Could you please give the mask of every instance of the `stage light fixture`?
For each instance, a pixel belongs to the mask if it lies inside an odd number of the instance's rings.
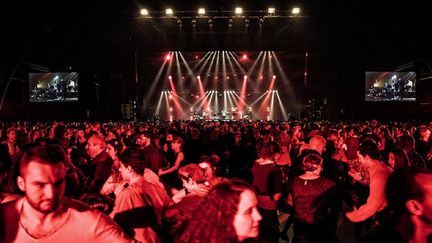
[[[247,54],[243,54],[242,56],[242,60],[244,60],[244,61],[248,59],[248,58]]]
[[[182,20],[179,18],[177,21],[177,25],[180,27],[182,27]]]
[[[211,18],[209,18],[208,23],[209,27],[212,28],[214,24],[213,19]]]
[[[165,11],[166,15],[172,17],[174,13],[173,9],[171,8],[167,8]]]
[[[292,9],[292,13],[293,15],[297,15],[300,14],[301,10],[299,7],[293,7]]]
[[[165,57],[166,62],[167,61],[171,60],[171,55],[169,54],[168,53]]]
[[[143,16],[148,16],[149,15],[149,11],[148,10],[144,8],[145,9],[142,9],[140,10],[140,14]]]
[[[233,25],[233,20],[234,19],[230,18],[228,20],[228,26],[230,29]]]
[[[195,28],[197,24],[196,18],[195,20],[194,17],[191,21],[192,27]]]
[[[244,75],[244,79],[246,80],[247,79],[247,75]]]
[[[238,15],[242,15],[243,13],[243,8],[239,7],[236,7],[235,10],[235,14]]]
[[[276,75],[273,75],[273,79],[276,79]]]
[[[171,79],[172,81],[172,76],[171,75],[168,77],[170,81]]]
[[[205,8],[199,8],[198,11],[198,15],[202,16],[205,15],[206,11]]]
[[[274,15],[276,11],[276,9],[272,7],[270,7],[270,9],[269,7],[267,11],[268,15]]]
[[[264,18],[262,17],[260,17],[258,21],[259,25],[259,27],[262,27],[264,23]]]
[[[197,79],[200,79],[200,75],[199,76],[198,74]]]
[[[246,18],[245,21],[245,25],[246,29],[248,26],[249,28],[250,22],[249,18]]]

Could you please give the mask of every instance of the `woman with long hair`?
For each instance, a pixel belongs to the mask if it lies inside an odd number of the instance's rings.
[[[100,192],[100,193],[104,195],[108,195],[112,193],[115,193],[115,189],[119,187],[122,183],[124,183],[120,172],[119,174],[120,162],[119,156],[123,149],[123,145],[120,141],[116,139],[113,139],[106,142],[106,151],[110,156],[113,160],[114,162],[112,166],[112,173],[103,186]]]
[[[178,177],[178,170],[183,163],[184,157],[184,155],[182,149],[184,142],[182,138],[180,137],[174,137],[174,138],[171,145],[175,155],[173,161],[169,161],[170,163],[170,167],[164,170],[162,169],[159,170],[159,175],[161,179],[161,180],[165,182],[167,186],[167,190],[171,192],[172,196],[174,194],[183,187],[182,182]]]
[[[243,242],[248,239],[255,238],[259,236],[259,225],[261,220],[261,216],[258,211],[257,206],[257,198],[253,187],[243,181],[237,180],[232,180],[217,184],[209,193],[188,223],[183,233],[175,242],[186,242],[190,243],[197,242],[222,243]]]

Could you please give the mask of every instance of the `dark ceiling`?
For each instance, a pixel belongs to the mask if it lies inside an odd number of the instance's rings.
[[[25,60],[30,62],[53,67],[85,65],[92,68],[103,68],[112,59],[117,60],[130,48],[145,48],[149,50],[177,50],[240,49],[260,50],[267,49],[274,49],[303,52],[306,48],[320,55],[336,54],[341,60],[342,64],[346,64],[346,58],[350,58],[354,63],[358,59],[366,59],[371,66],[397,67],[413,61],[430,63],[431,51],[431,39],[428,33],[428,26],[432,16],[431,4],[426,1],[339,1],[335,0],[277,1],[202,1],[205,5],[199,5],[199,1],[141,1],[107,0],[26,1],[18,0],[4,3],[1,10],[2,40],[2,59],[0,67],[13,67],[15,63]],[[301,4],[307,17],[300,19],[284,19],[275,24],[267,24],[264,29],[266,41],[261,43],[242,41],[256,37],[250,34],[238,35],[222,43],[210,43],[202,40],[199,45],[192,45],[190,41],[181,42],[176,38],[169,38],[178,36],[179,32],[172,30],[177,24],[167,27],[158,22],[152,24],[152,31],[147,31],[145,21],[139,18],[139,8],[146,7],[153,11],[162,11],[167,7],[171,7],[178,11],[195,11],[198,6],[204,6],[209,10],[221,12],[231,10],[239,4],[246,10],[265,10],[269,5],[281,9],[288,9],[295,4]],[[206,30],[201,32],[202,38],[208,38]],[[227,32],[218,34],[226,36]],[[164,41],[158,40],[165,37]]]
[[[363,89],[364,70],[414,70],[420,73],[420,77],[432,77],[432,39],[429,32],[432,15],[431,1],[314,0],[296,1],[231,1],[227,0],[195,1],[184,0],[172,1],[84,0],[65,0],[33,1],[15,0],[3,2],[0,10],[1,44],[0,75],[1,89],[16,66],[23,63],[34,69],[38,65],[53,70],[61,70],[70,69],[84,72],[105,73],[109,80],[118,81],[114,77],[122,77],[133,85],[124,89],[133,89],[134,50],[149,58],[162,51],[175,50],[188,51],[227,50],[274,50],[292,53],[303,53],[307,50],[310,54],[310,73],[311,83],[320,84],[315,88],[319,93],[323,85],[331,91],[332,87],[339,86],[339,93],[343,93],[345,88],[356,89]],[[139,9],[144,6],[152,11],[162,11],[167,7],[171,7],[176,11],[196,11],[198,6],[203,6],[221,16],[227,11],[231,11],[235,6],[240,5],[246,10],[265,10],[270,6],[283,10],[289,10],[294,4],[299,4],[304,10],[304,18],[283,18],[265,23],[259,40],[257,30],[246,31],[239,29],[231,33],[222,27],[214,34],[203,26],[195,36],[188,21],[180,32],[175,22],[167,26],[164,19],[154,19],[153,22],[140,18]],[[352,94],[348,93],[345,100],[352,98]],[[25,79],[27,73],[23,72],[21,79]],[[129,92],[124,91],[122,96],[127,97]]]

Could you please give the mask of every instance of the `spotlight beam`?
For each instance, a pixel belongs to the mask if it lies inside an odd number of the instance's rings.
[[[207,78],[208,80],[209,75],[211,72],[212,67],[216,57],[216,52],[214,52],[212,56],[212,58],[208,67],[206,73],[204,80],[204,84],[208,83],[207,82]]]
[[[261,62],[259,70],[259,74],[260,78],[259,76],[258,79],[261,79],[261,76],[265,76],[263,74],[263,73],[265,62],[266,58],[264,58],[268,55],[266,55],[267,51],[265,51],[263,56]],[[259,89],[260,82],[256,82],[255,85],[254,89]]]
[[[224,78],[227,77],[226,66],[226,61],[225,59],[226,55],[226,51],[222,51],[222,71]],[[223,81],[223,90],[226,90],[227,88],[227,82],[229,81],[225,81],[224,83]]]
[[[180,85],[180,90],[184,90],[184,83],[182,79],[182,74],[179,58],[179,54],[177,53],[180,53],[176,51],[175,53],[174,51],[175,56],[176,68],[178,81],[177,81]]]
[[[211,56],[211,52],[206,52],[206,53],[197,64],[196,63],[192,69],[192,70],[196,70],[204,61],[203,67],[208,61],[210,56]]]
[[[218,77],[219,70],[220,56],[220,51],[217,51],[217,56],[215,66],[214,73],[215,77]],[[219,81],[215,78],[214,80],[213,78],[213,87],[217,87],[217,81]]]
[[[277,56],[274,52],[272,52],[273,60],[277,69],[278,69],[278,73],[281,77],[280,79],[284,82],[286,87],[287,87],[287,92],[285,92],[290,94],[288,98],[289,99],[289,103],[293,104],[297,104],[297,100],[296,92],[294,92],[293,86],[292,86],[290,81],[287,77],[285,73],[285,72],[281,66]]]
[[[164,91],[162,91],[159,98],[156,108],[155,113],[154,115],[158,115],[160,111],[161,106],[164,94]]]
[[[278,92],[276,92],[276,95],[280,109],[282,113],[283,119],[284,120],[288,120],[288,117],[285,107],[282,102]]]
[[[150,98],[148,96],[154,93],[155,90],[158,83],[160,83],[160,79],[162,75],[162,73],[166,65],[167,61],[165,59],[162,65],[159,69],[157,74],[154,79],[148,91],[144,97],[143,98],[143,102],[144,104],[147,103],[146,100],[146,98]]]
[[[228,106],[227,94],[225,90],[223,92],[223,101],[224,99],[223,109],[226,113]]]
[[[238,57],[234,56],[233,52],[229,52],[229,53],[232,57],[234,61],[234,62],[239,69],[242,73],[242,75],[245,75],[246,73],[242,66],[241,66],[237,60]]]
[[[254,101],[252,102],[250,106],[254,106],[255,105],[268,94],[269,91],[268,90],[266,91]]]
[[[272,119],[276,118],[274,116],[274,104],[275,96],[275,92],[273,91],[271,95],[270,108],[270,112],[269,114],[271,119]]]
[[[263,51],[261,51],[258,56],[256,60],[255,60],[253,64],[247,73],[247,76],[250,77],[250,76],[253,72],[255,68],[256,67],[258,62],[259,62],[260,58],[262,58],[263,54]]]

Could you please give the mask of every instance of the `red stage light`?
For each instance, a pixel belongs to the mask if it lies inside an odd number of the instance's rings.
[[[169,54],[168,53],[165,57],[166,62],[167,61],[171,60],[171,55]]]
[[[243,54],[242,57],[243,60],[247,60],[248,58],[249,57],[245,54]]]

